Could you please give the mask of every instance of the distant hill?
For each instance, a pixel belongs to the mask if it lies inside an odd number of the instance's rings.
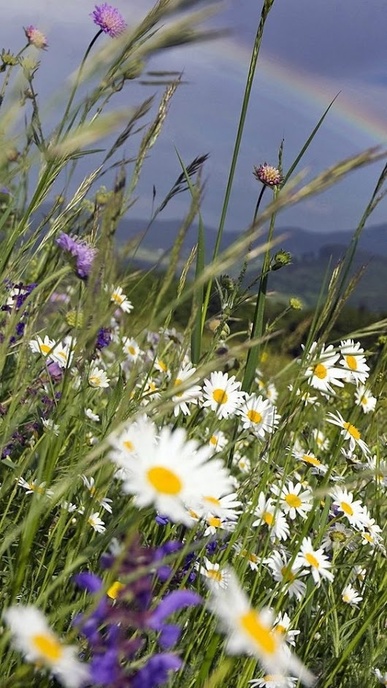
[[[286,237],[276,249],[282,248],[292,253],[292,264],[270,275],[269,289],[278,292],[277,298],[283,300],[293,295],[298,296],[303,299],[306,305],[313,306],[317,301],[327,270],[331,272],[351,242],[353,231],[330,231],[318,233],[292,226],[276,228],[276,235],[285,234]],[[372,311],[387,312],[386,277],[387,237],[387,224],[365,227],[359,241],[353,266],[354,272],[366,264],[366,271],[350,300],[351,305],[362,307]],[[136,264],[149,266],[157,264],[166,265],[168,261],[168,254],[174,243],[181,224],[178,220],[158,220],[146,231],[147,223],[143,220],[123,218],[120,223],[116,237],[118,245],[122,246],[128,243],[140,244],[136,254]],[[197,240],[197,226],[192,226],[187,233],[182,248],[182,261],[186,259]],[[216,230],[212,227],[205,227],[205,250],[207,263],[211,260],[216,238]],[[241,234],[236,232],[225,232],[222,241],[222,250],[232,244]],[[247,280],[255,276],[250,265]],[[259,275],[259,261],[254,264],[255,273]],[[44,205],[40,211],[40,219],[45,213]],[[163,255],[165,260],[161,261]]]

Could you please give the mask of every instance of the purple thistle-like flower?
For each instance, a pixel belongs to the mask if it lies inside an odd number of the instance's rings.
[[[105,3],[99,6],[96,5],[94,10],[90,15],[93,19],[94,22],[103,32],[108,34],[114,38],[120,35],[126,29],[127,25],[119,10],[107,3]]]
[[[256,179],[266,186],[275,187],[279,186],[283,180],[282,174],[279,169],[273,166],[269,165],[266,162],[258,167],[254,167],[254,171],[253,173]]]
[[[173,653],[163,653],[152,656],[143,668],[139,670],[132,680],[131,685],[135,688],[155,688],[167,682],[168,680],[168,675],[170,671],[178,671],[182,666],[182,661],[178,656]]]
[[[93,261],[97,252],[97,250],[86,242],[77,238],[74,238],[64,233],[62,233],[56,241],[62,250],[71,258],[75,260],[75,269],[77,276],[86,280],[90,273]]]
[[[29,44],[39,49],[46,49],[48,46],[47,40],[45,36],[42,32],[32,25],[24,28],[25,34]]]

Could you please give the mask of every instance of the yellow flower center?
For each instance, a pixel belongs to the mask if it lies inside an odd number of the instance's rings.
[[[271,632],[271,629],[261,623],[257,613],[253,610],[251,610],[240,617],[240,624],[243,630],[253,641],[258,647],[260,651],[268,655],[273,655],[277,650],[277,643],[275,638]]]
[[[117,598],[121,590],[125,587],[121,582],[117,581],[116,581],[108,588],[107,593],[108,597],[109,597],[114,600]]]
[[[296,577],[292,572],[291,568],[289,566],[285,566],[281,568],[281,573],[285,582],[289,582],[290,583],[294,581]]]
[[[302,505],[302,501],[297,494],[287,494],[285,498],[286,503],[292,508],[298,508]]]
[[[44,344],[42,343],[40,346],[40,350],[42,354],[47,355],[52,351],[52,347],[50,345]]]
[[[346,422],[342,425],[353,438],[354,439],[358,441],[361,437],[361,433],[360,432],[356,427],[351,424],[347,422]]]
[[[316,365],[314,369],[314,375],[320,379],[325,379],[327,376],[327,368],[321,363],[320,363]]]
[[[352,355],[346,355],[345,358],[346,363],[348,367],[352,370],[357,370],[358,368],[356,357]]]
[[[344,501],[341,501],[340,503],[340,507],[343,512],[348,515],[351,516],[354,514],[354,511],[350,504]]]
[[[212,496],[205,496],[203,499],[210,504],[216,506],[221,506],[221,504],[220,500]]]
[[[177,495],[181,492],[183,485],[179,476],[169,469],[162,466],[155,466],[147,471],[147,477],[152,486],[157,492],[168,495]]]
[[[253,423],[257,424],[261,423],[263,419],[261,414],[257,411],[251,409],[247,412],[247,416],[249,420]]]
[[[227,403],[228,399],[228,396],[225,390],[216,388],[213,392],[213,397],[214,401],[218,404],[223,404]]]
[[[368,401],[367,397],[366,396],[362,396],[362,397],[360,401],[361,404],[363,405],[367,405]]]
[[[320,565],[318,560],[314,555],[310,553],[306,553],[305,556],[306,561],[313,567],[317,569],[318,569]]]
[[[60,643],[53,635],[49,634],[37,634],[32,636],[32,642],[34,646],[44,660],[48,662],[54,663],[58,661],[62,657],[63,651],[62,645]]]
[[[287,631],[287,630],[283,625],[279,624],[275,627],[275,631],[281,635],[285,635]]]
[[[221,519],[217,517],[209,517],[207,520],[208,525],[212,527],[219,528],[221,525]]]
[[[161,360],[159,358],[158,362],[158,366],[161,370],[163,372],[167,372],[168,368],[166,364]]]
[[[219,583],[222,581],[222,575],[221,571],[213,569],[211,569],[206,572],[207,577]]]
[[[128,348],[129,353],[134,356],[135,354],[136,356],[136,350],[134,346],[130,345]]]
[[[240,554],[246,558],[252,563],[256,564],[259,563],[259,559],[257,555],[251,552],[250,552],[246,549],[242,549],[240,553]]]
[[[305,461],[305,462],[315,466],[321,466],[321,462],[315,457],[307,454],[305,454],[302,456],[302,460]]]
[[[209,443],[216,446],[218,441],[216,436],[214,435],[212,435],[209,441]]]
[[[125,298],[126,297],[122,295],[117,293],[118,292],[113,292],[111,299],[113,301],[120,305],[124,302]]]
[[[124,448],[131,452],[134,450],[134,446],[132,442],[129,440],[125,440],[123,443]]]
[[[175,386],[178,386],[182,384],[182,380],[177,378],[174,383]],[[177,392],[176,395],[177,396],[179,397],[182,396],[183,392]]]
[[[268,512],[264,512],[262,515],[262,519],[264,520],[267,525],[272,526],[274,522],[274,516],[272,513]]]

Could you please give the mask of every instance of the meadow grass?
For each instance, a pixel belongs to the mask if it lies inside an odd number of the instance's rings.
[[[220,248],[262,37],[275,0],[264,0],[252,55],[212,262],[205,264],[205,218],[201,211],[203,157],[181,165],[181,174],[158,207],[150,209],[151,225],[176,194],[185,193],[190,203],[164,272],[138,270],[135,260],[141,236],[118,253],[114,237],[121,218],[131,209],[144,162],[161,131],[181,76],[147,72],[147,58],[172,46],[217,38],[203,23],[215,8],[197,9],[195,0],[160,0],[138,26],[129,30],[119,12],[105,3],[94,10],[95,35],[62,97],[62,114],[48,135],[50,120],[35,90],[36,71],[45,68],[47,41],[36,27],[26,27],[26,45],[16,53],[2,51],[0,205],[1,254],[0,421],[2,461],[0,527],[2,688],[65,686],[233,688],[311,685],[336,688],[387,685],[385,658],[387,585],[385,532],[387,472],[385,417],[386,321],[381,321],[331,342],[332,329],[357,281],[349,272],[360,233],[384,194],[385,166],[345,256],[327,277],[328,290],[301,331],[302,347],[296,357],[274,355],[274,340],[283,338],[282,319],[302,306],[296,297],[271,322],[266,318],[271,272],[285,268],[291,257],[281,250],[275,221],[282,210],[330,187],[351,171],[385,158],[385,152],[375,148],[336,164],[306,184],[297,169],[334,103],[330,104],[287,171],[282,169],[282,143],[271,165],[256,166],[257,206],[250,225],[226,252]],[[133,79],[154,80],[166,87],[159,103],[149,98],[123,112],[115,109],[115,98]],[[183,268],[179,268],[184,237],[192,222],[198,222],[198,240]],[[90,171],[72,195],[69,190],[79,162],[89,155]],[[259,257],[261,269],[246,290],[245,271]],[[125,159],[127,141],[138,144],[137,156]],[[106,171],[116,173],[111,188],[100,186]],[[226,275],[236,265],[242,266],[237,280]],[[251,315],[247,324],[237,316],[242,309]],[[38,209],[51,207],[41,221]]]

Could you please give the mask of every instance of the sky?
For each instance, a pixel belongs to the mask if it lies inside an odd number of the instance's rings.
[[[387,44],[385,38],[387,19],[387,1],[381,0],[275,0],[267,22],[251,98],[226,225],[227,230],[242,231],[251,221],[259,189],[252,173],[254,166],[264,162],[276,165],[279,145],[284,139],[284,168],[289,167],[330,101],[339,93],[338,98],[300,166],[309,178],[331,165],[372,145],[387,143]],[[217,228],[219,221],[250,57],[262,4],[259,0],[228,0],[219,4],[216,16],[211,19],[211,27],[228,29],[227,35],[212,41],[158,53],[147,67],[151,69],[183,71],[185,82],[174,97],[163,131],[144,166],[142,178],[136,192],[137,199],[129,214],[133,218],[149,219],[154,184],[159,201],[173,184],[181,170],[176,150],[187,165],[196,155],[209,154],[204,174],[206,182],[202,213],[205,225]],[[39,95],[43,101],[65,83],[66,76],[76,68],[96,30],[89,15],[95,5],[89,0],[67,0],[65,5],[57,0],[14,0],[3,5],[0,29],[0,47],[17,51],[25,42],[22,27],[33,24],[46,33],[50,48],[40,55],[42,64],[37,80]],[[278,226],[296,226],[312,231],[328,232],[355,228],[369,199],[383,164],[378,163],[351,175],[332,189],[282,213]],[[136,24],[152,6],[152,1],[116,0],[113,4],[121,11],[130,26]],[[133,85],[121,95],[120,105],[134,105],[155,92],[154,87]],[[180,195],[169,204],[163,214],[163,218],[183,218],[189,203],[188,195]],[[374,214],[372,222],[386,223],[387,203],[385,198]],[[103,35],[99,40],[104,42],[114,40]]]

